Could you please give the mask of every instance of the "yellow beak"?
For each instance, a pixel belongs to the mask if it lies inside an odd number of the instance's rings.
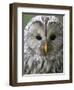
[[[48,52],[48,46],[47,41],[44,45],[44,51],[46,55]]]

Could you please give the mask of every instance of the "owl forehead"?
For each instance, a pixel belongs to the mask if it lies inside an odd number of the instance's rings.
[[[39,15],[40,16],[36,16],[32,18],[30,22],[29,22],[25,28],[29,30],[29,29],[31,25],[35,25],[44,26],[44,25],[47,20],[47,25],[52,22],[59,22],[59,19],[57,17],[53,16],[49,15],[51,16],[47,16]]]
[[[48,24],[50,22],[59,22],[58,18],[54,16],[41,16],[42,21],[44,24],[47,20]]]
[[[42,22],[43,24],[46,20],[46,19],[50,22],[58,22],[60,20],[55,16],[50,16],[52,15],[48,16],[45,16],[41,15],[39,16],[35,16],[33,19],[32,17],[33,21],[38,21],[38,20]]]

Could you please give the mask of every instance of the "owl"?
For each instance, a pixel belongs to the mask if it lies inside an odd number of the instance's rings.
[[[53,15],[47,15],[49,16],[43,15],[37,15],[39,16],[34,16],[27,24],[25,27],[24,32],[24,70],[23,68],[24,72],[24,76],[26,74],[43,74],[58,73],[62,73],[63,71],[63,25],[62,23],[57,16]]]

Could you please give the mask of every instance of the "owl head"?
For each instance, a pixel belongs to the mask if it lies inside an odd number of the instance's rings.
[[[53,50],[55,52],[60,48],[62,47],[63,42],[62,41],[62,37],[63,33],[62,24],[57,17],[53,16],[35,16],[35,17],[31,19],[31,20],[27,25],[25,28],[24,32],[26,33],[23,33],[28,35],[26,35],[27,41],[27,46],[34,50],[35,53],[37,54],[41,54],[45,55],[53,53]]]
[[[55,67],[55,65],[52,65],[52,62],[56,61],[59,62],[59,60],[62,62],[63,44],[63,26],[61,21],[60,23],[60,19],[59,21],[58,17],[50,15],[48,16],[44,15],[44,16],[42,15],[38,15],[40,16],[36,16],[32,18],[26,26],[24,32],[24,52],[26,56],[26,54],[29,55],[30,53],[29,59],[32,59],[30,60],[26,59],[29,61],[28,64],[30,67],[30,69],[32,65],[33,67],[33,62],[36,61],[37,61],[37,58],[39,60],[40,64],[37,64],[37,62],[35,62],[37,65],[36,69],[34,66],[35,69],[31,68],[34,70],[25,71],[27,72],[32,71],[29,73],[36,73],[52,71],[55,72],[55,70],[51,70],[50,67],[50,66]],[[42,72],[40,69],[43,62],[49,63],[49,66],[47,63],[45,68],[45,64],[43,67],[44,68]],[[59,72],[62,72],[58,70],[56,70]],[[61,61],[60,59],[57,58],[61,58]],[[32,58],[31,56],[32,54]]]

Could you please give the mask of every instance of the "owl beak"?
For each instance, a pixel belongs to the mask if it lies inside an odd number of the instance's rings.
[[[44,51],[46,55],[48,52],[48,45],[46,41],[44,45]]]

